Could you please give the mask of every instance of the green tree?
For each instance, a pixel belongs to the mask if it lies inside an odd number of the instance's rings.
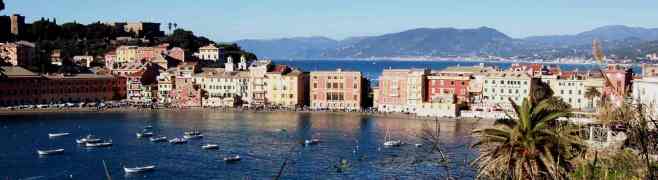
[[[5,5],[3,1],[4,0],[0,0],[0,11],[1,11],[5,9]]]
[[[472,164],[479,169],[479,178],[504,179],[561,179],[566,177],[573,166],[569,161],[584,152],[585,146],[582,141],[577,135],[578,130],[569,126],[558,127],[557,118],[567,116],[570,112],[551,109],[548,100],[542,100],[536,103],[531,102],[526,98],[520,106],[510,100],[514,108],[514,114],[508,114],[508,118],[500,119],[495,122],[494,127],[474,130],[473,133],[479,140],[472,146],[480,149],[480,155]]]
[[[599,97],[601,97],[601,93],[594,87],[589,87],[584,94],[586,98],[590,99],[590,107],[594,108],[594,98]]]

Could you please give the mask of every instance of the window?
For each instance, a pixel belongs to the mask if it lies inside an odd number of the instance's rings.
[[[354,89],[357,89],[358,88],[358,84],[356,82],[354,85]]]
[[[358,100],[358,95],[354,95],[353,98],[354,100]]]
[[[326,88],[329,89],[331,88],[331,83],[326,83]]]

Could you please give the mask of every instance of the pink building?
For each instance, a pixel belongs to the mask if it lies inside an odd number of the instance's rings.
[[[32,60],[33,60],[35,52],[34,51],[35,45],[32,43],[24,41],[20,41],[15,43],[0,43],[0,59],[8,59],[9,64],[13,66],[25,66],[33,64]]]
[[[181,48],[177,47],[173,47],[175,48],[170,49],[168,53],[168,56],[172,58],[181,62],[185,62],[186,58],[185,51]]]
[[[426,69],[385,69],[379,79],[378,97],[375,103],[379,111],[386,112],[416,112],[417,108],[422,105],[422,102],[426,100],[426,90],[425,86],[426,76],[430,71]]]
[[[196,63],[187,63],[177,67],[175,78],[173,83],[174,85],[173,90],[171,94],[174,98],[173,102],[174,106],[183,107],[202,107],[202,102],[201,89],[200,85],[194,82],[193,76],[195,72]]]
[[[363,107],[364,84],[361,72],[355,71],[344,71],[340,69],[334,71],[314,71],[310,73],[310,103],[312,109],[350,110],[359,110]]]
[[[605,84],[603,91],[603,97],[609,99],[613,104],[620,105],[623,101],[626,96],[630,94],[632,77],[633,77],[631,68],[628,68],[621,65],[615,64],[608,65],[608,69],[604,71],[608,80]]]

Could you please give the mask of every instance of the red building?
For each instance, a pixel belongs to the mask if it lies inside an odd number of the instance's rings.
[[[427,76],[428,81],[426,86],[428,90],[426,90],[429,103],[430,102],[434,102],[441,101],[441,99],[447,97],[452,96],[456,98],[457,102],[469,102],[470,97],[469,92],[469,87],[472,75],[473,74],[465,73],[442,72],[438,72]]]
[[[2,71],[2,76],[0,82],[0,106],[30,105],[31,104],[47,104],[73,102],[94,102],[111,100],[115,99],[117,93],[114,89],[117,79],[113,76],[108,75],[80,74],[72,76],[64,76],[60,74],[54,75],[42,75],[31,72],[23,68],[22,67],[1,67]]]

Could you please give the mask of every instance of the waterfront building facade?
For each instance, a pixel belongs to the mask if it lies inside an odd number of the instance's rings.
[[[293,108],[307,106],[308,88],[308,74],[305,73],[298,69],[292,69],[285,65],[277,65],[271,71],[267,73],[267,89],[266,98],[268,99],[269,105],[281,107]]]
[[[175,69],[171,69],[160,73],[157,77],[157,89],[158,93],[157,95],[158,103],[165,106],[170,105],[173,103],[173,98],[171,93],[174,89],[174,83],[175,75],[174,77]]]
[[[174,99],[173,105],[177,107],[202,107],[201,94],[201,89],[200,85],[194,82],[194,74],[196,70],[196,63],[188,63],[183,64],[176,67],[176,75],[175,75],[173,95]]]
[[[516,103],[522,103],[523,100],[531,95],[538,81],[538,79],[532,77],[526,72],[514,72],[507,71],[501,72],[486,73],[483,79],[483,99],[484,107],[493,108],[498,109],[496,108],[510,109],[512,107],[509,101],[510,99]]]
[[[249,68],[249,74],[250,78],[249,82],[248,95],[247,101],[249,106],[262,106],[268,104],[267,95],[267,78],[266,76],[268,71],[272,68],[272,64],[271,60],[258,60],[251,64]]]
[[[379,90],[376,104],[379,111],[384,112],[407,112],[414,113],[420,105],[427,99],[426,96],[425,79],[430,70],[424,69],[385,69],[379,79]]]
[[[248,72],[241,71],[239,72],[228,72],[221,68],[204,68],[202,73],[195,74],[194,81],[199,84],[202,90],[202,103],[204,107],[234,107],[243,103],[248,93],[249,79]]]
[[[355,71],[344,71],[340,68],[335,71],[312,71],[310,74],[310,108],[315,109],[344,110],[350,111],[362,109],[364,89],[363,84],[363,79],[361,72]]]
[[[16,66],[5,66],[1,67],[3,76],[0,77],[0,106],[8,106],[25,105],[42,104],[90,102],[95,102],[113,100],[116,95],[114,87],[117,81],[115,77],[108,75],[84,74],[79,74],[72,76],[64,76],[60,74],[46,75],[41,75]]]

